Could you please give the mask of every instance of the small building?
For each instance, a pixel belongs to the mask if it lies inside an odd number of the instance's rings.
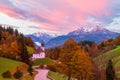
[[[44,42],[42,42],[40,47],[38,47],[32,56],[32,60],[43,58],[45,58],[45,53]]]

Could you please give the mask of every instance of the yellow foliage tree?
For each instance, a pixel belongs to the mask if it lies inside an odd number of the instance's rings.
[[[15,55],[16,53],[16,55],[20,53],[20,52],[18,48],[17,42],[15,41],[11,43],[10,46],[10,52]]]
[[[74,39],[71,38],[66,41],[61,49],[60,59],[61,63],[61,65],[66,65],[66,68],[63,69],[67,72],[64,73],[68,75],[68,80],[70,80],[71,77],[77,78],[79,80],[93,80],[94,76],[93,78],[93,73],[92,64],[91,60],[86,52],[82,49],[78,45],[74,40]]]

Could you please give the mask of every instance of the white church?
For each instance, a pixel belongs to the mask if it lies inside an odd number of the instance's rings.
[[[42,42],[40,47],[37,48],[37,49],[32,56],[32,60],[43,58],[45,58],[45,53],[44,42]]]

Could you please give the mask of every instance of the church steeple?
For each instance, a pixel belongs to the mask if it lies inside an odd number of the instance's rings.
[[[44,47],[44,41],[42,40],[41,46]]]

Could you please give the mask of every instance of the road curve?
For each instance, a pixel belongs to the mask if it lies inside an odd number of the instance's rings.
[[[38,73],[34,78],[34,80],[48,80],[47,77],[48,71],[50,70],[44,69],[40,69],[36,71],[38,71]]]

